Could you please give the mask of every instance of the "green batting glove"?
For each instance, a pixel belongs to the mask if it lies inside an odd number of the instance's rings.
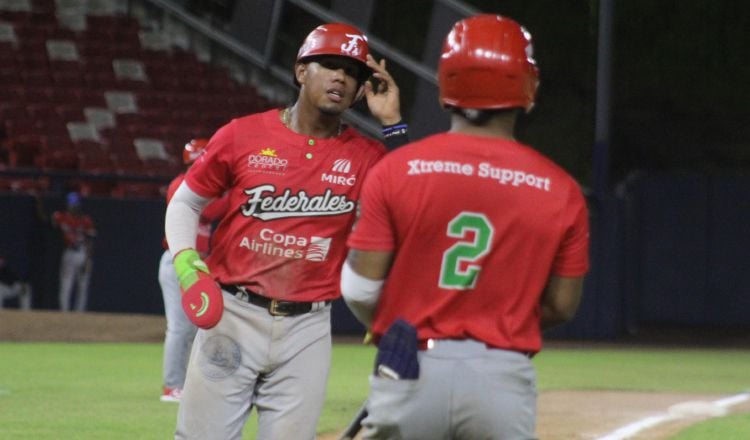
[[[224,309],[222,291],[210,275],[207,265],[200,257],[197,251],[193,249],[186,249],[177,253],[174,258],[174,264],[182,293],[182,303],[183,309],[188,318],[197,326],[206,329],[213,328],[220,320]]]
[[[174,258],[174,265],[180,285],[183,290],[187,290],[189,288],[199,280],[198,271],[210,275],[208,267],[195,249],[184,249],[177,254]]]

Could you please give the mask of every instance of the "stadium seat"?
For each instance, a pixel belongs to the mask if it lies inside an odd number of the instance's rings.
[[[9,155],[9,163],[11,167],[35,167],[35,157],[44,151],[44,141],[42,137],[37,134],[32,133],[11,136],[6,143]]]
[[[101,140],[97,129],[95,125],[88,122],[82,122],[75,121],[73,122],[67,122],[65,125],[71,140],[74,142],[83,141],[89,141],[100,142]]]
[[[24,178],[14,177],[9,179],[10,191],[20,193],[37,194],[47,192],[50,186],[50,179],[46,177]]]
[[[107,108],[99,107],[85,107],[83,111],[86,121],[94,125],[100,132],[104,129],[114,128],[116,126],[115,117],[112,111]]]
[[[74,92],[78,97],[78,102],[82,105],[88,107],[107,107],[106,99],[102,90],[90,89],[83,87],[74,90]]]
[[[21,71],[21,76],[22,82],[25,87],[48,87],[52,82],[52,78],[49,71],[45,68],[41,69],[42,68],[33,69],[29,68]]]
[[[76,45],[72,40],[49,39],[45,42],[48,60],[69,61],[80,61],[80,57]]]
[[[51,83],[46,83],[40,86],[32,86],[24,85],[21,89],[21,100],[26,103],[46,103],[52,101],[55,94],[55,88]]]
[[[18,44],[18,38],[15,32],[14,26],[10,23],[0,22],[0,42],[9,43],[14,47]]]
[[[166,192],[165,185],[157,183],[147,182],[118,182],[112,191],[111,195],[114,197],[123,198],[148,198],[163,197]]]
[[[144,167],[142,162],[138,157],[133,148],[132,143],[129,145],[123,145],[118,142],[113,145],[111,145],[109,157],[118,174],[129,174],[136,175],[145,173]]]
[[[5,135],[9,138],[17,138],[21,136],[39,133],[31,118],[27,116],[22,116],[17,119],[8,119],[4,120],[4,129]]]
[[[116,79],[113,72],[97,71],[99,72],[86,72],[83,76],[85,86],[91,89],[100,91],[113,90],[118,87]]]
[[[70,104],[57,105],[53,108],[60,120],[67,122],[78,121],[84,121],[85,117],[81,106],[74,102]]]
[[[38,168],[45,170],[67,170],[72,171],[78,169],[78,157],[75,151],[68,150],[57,149],[55,150],[37,153],[34,159],[34,165]]]
[[[32,15],[30,11],[16,10],[0,9],[0,20],[16,24],[27,23],[30,19]]]
[[[26,93],[24,87],[20,85],[6,84],[8,85],[4,87],[0,87],[0,102],[5,103],[19,103],[24,102]]]
[[[117,114],[126,113],[137,113],[138,109],[134,94],[128,91],[106,90],[104,95],[108,108]]]
[[[125,16],[122,0],[0,0],[0,135],[9,136],[4,142],[3,165],[127,175],[175,175],[182,167],[177,158],[186,140],[195,137],[208,137],[235,114],[253,112],[264,103],[254,89],[239,85],[224,69],[199,61],[186,44],[180,45],[171,33],[141,29],[136,18]],[[91,194],[124,194],[143,196],[163,196],[163,185],[151,182],[124,184],[117,190],[107,180],[82,178],[73,183]]]
[[[52,80],[55,86],[63,88],[72,87],[76,87],[80,85],[83,81],[83,77],[81,73],[77,71],[64,71],[66,70],[52,69]]]
[[[54,110],[54,106],[48,102],[38,102],[40,103],[27,104],[26,109],[31,118],[36,122],[57,119],[57,115]]]

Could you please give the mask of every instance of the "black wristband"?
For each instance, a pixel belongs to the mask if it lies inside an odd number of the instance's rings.
[[[392,125],[383,126],[382,131],[384,143],[389,150],[402,146],[409,142],[408,129],[408,125],[402,121]]]

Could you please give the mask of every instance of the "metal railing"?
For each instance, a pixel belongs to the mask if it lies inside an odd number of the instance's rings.
[[[279,28],[281,11],[284,4],[291,4],[323,22],[348,22],[346,18],[331,11],[310,0],[274,0],[271,24],[266,45],[262,53],[245,45],[227,33],[208,24],[203,20],[187,12],[170,0],[131,0],[130,11],[137,4],[149,4],[161,10],[164,18],[169,17],[185,25],[193,32],[210,41],[214,46],[232,54],[244,62],[247,77],[257,77],[261,87],[271,85],[277,95],[285,95],[278,88],[284,88],[287,97],[296,94],[297,90],[292,82],[288,68],[274,62],[271,55]],[[369,33],[368,41],[372,49],[378,52],[388,54],[389,62],[394,62],[419,79],[437,88],[436,73],[433,69],[405,54],[376,36]],[[368,115],[361,114],[354,110],[350,110],[344,115],[345,120],[372,136],[380,136],[380,126]],[[451,7],[468,14],[477,11],[454,0],[439,0]],[[274,101],[273,96],[268,97]]]

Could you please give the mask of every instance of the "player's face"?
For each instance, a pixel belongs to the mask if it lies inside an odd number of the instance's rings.
[[[308,100],[322,112],[331,115],[340,115],[354,103],[358,90],[358,79],[362,68],[358,62],[345,57],[331,56],[329,57],[320,57],[306,64],[298,66],[298,79],[302,87],[302,91]]]

